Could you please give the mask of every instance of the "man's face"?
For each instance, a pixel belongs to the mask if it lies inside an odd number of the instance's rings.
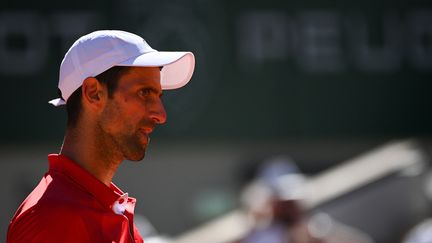
[[[161,99],[162,91],[160,83],[160,69],[157,67],[133,67],[119,79],[117,87],[113,94],[112,98],[108,98],[105,106],[100,116],[98,124],[99,135],[97,139],[99,148],[105,150],[106,154],[119,155],[124,159],[138,161],[144,158],[146,148],[149,142],[149,136],[157,124],[163,124],[166,120],[166,113]]]

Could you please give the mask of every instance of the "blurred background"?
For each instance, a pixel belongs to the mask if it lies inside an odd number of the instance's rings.
[[[2,81],[0,132],[1,210],[0,233],[5,236],[9,220],[21,202],[36,185],[47,168],[47,154],[58,152],[62,142],[66,119],[65,109],[51,107],[47,101],[57,97],[58,68],[65,52],[79,36],[98,29],[120,29],[139,34],[156,50],[190,50],[196,55],[196,68],[192,81],[182,89],[165,92],[164,97],[169,121],[153,133],[151,145],[144,161],[139,163],[125,162],[117,174],[114,182],[138,200],[136,211],[137,219],[149,236],[161,235],[173,241],[212,243],[233,242],[248,232],[238,222],[229,230],[239,230],[229,239],[219,239],[226,231],[212,231],[212,222],[229,225],[229,216],[244,207],[240,199],[245,186],[256,179],[262,164],[275,156],[285,155],[308,179],[308,187],[314,187],[316,192],[305,197],[307,216],[322,212],[368,235],[376,243],[402,242],[411,228],[431,216],[429,170],[432,139],[431,91],[432,86],[432,2],[419,0],[403,1],[372,0],[358,1],[293,1],[275,0],[260,1],[172,0],[151,1],[135,0],[113,1],[3,1],[0,8],[0,77]],[[211,237],[206,240],[192,236],[201,230]]]

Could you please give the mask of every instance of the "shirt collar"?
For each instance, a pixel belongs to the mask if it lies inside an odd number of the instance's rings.
[[[54,154],[48,154],[49,166],[49,170],[59,172],[65,175],[71,179],[86,191],[93,195],[93,197],[101,203],[104,207],[111,208],[118,198],[125,194],[112,182],[109,187],[104,184],[91,174],[76,163],[64,155]],[[130,198],[134,201],[136,199]]]

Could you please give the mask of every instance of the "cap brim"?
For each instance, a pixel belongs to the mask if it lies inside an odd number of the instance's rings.
[[[120,66],[133,66],[152,67],[163,66],[161,73],[161,87],[165,90],[170,89],[174,89],[179,88],[187,84],[190,80],[192,76],[194,69],[195,63],[195,59],[193,53],[189,52],[173,52],[155,51],[140,55],[140,56],[129,59],[117,65]]]
[[[66,103],[62,98],[58,98],[56,99],[51,100],[47,103],[53,104],[51,105],[58,106],[65,105]]]

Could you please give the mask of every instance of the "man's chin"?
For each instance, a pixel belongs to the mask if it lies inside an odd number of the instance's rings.
[[[129,152],[125,157],[126,160],[137,162],[143,160],[145,156],[146,150],[145,148],[141,148],[134,151],[129,151]]]
[[[139,139],[135,139],[137,140],[129,141],[128,143],[124,143],[123,149],[122,149],[124,157],[126,160],[135,161],[140,161],[144,159],[146,152],[146,151],[148,144],[148,140],[143,141]]]
[[[125,159],[132,161],[137,162],[138,162],[143,160],[145,156],[145,150],[144,152],[139,154],[135,154],[131,156],[127,156],[129,157]]]

